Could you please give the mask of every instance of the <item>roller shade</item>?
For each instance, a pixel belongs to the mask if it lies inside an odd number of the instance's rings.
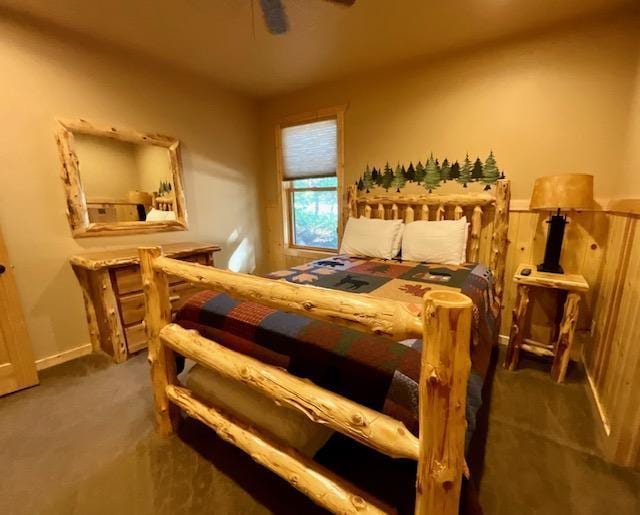
[[[337,156],[337,119],[331,119],[282,128],[283,180],[290,180],[336,176]]]

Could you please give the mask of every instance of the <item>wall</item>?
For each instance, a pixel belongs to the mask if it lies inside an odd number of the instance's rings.
[[[318,86],[264,101],[261,106],[261,135],[263,162],[262,194],[267,216],[264,233],[269,243],[269,263],[272,268],[282,264],[281,218],[277,204],[279,187],[276,183],[273,126],[276,121],[285,116],[339,104],[349,104],[345,116],[345,182],[355,181],[367,164],[378,166],[387,162],[425,160],[429,152],[462,160],[466,152],[484,157],[491,148],[512,182],[514,200],[527,202],[535,176],[570,171],[580,171],[595,174],[598,198],[606,199],[618,193],[620,175],[611,172],[621,169],[627,153],[628,118],[635,90],[640,43],[638,18],[626,17],[577,28],[573,26],[521,40],[507,42],[465,53],[446,56],[440,59],[369,73],[364,76]]]
[[[637,215],[611,214],[609,218],[596,301],[596,310],[593,317],[594,323],[593,338],[586,341],[583,355],[589,379],[599,410],[609,434],[603,438],[604,451],[610,459],[624,465],[640,465],[640,279],[640,219]]]
[[[136,145],[129,143],[109,139],[77,134],[74,138],[74,145],[80,164],[81,180],[85,195],[89,199],[98,197],[123,200],[127,198],[127,192],[138,190],[140,181],[138,175],[136,159]]]
[[[173,186],[169,165],[169,157],[168,152],[165,148],[151,145],[138,145],[136,148],[136,163],[139,176],[138,190],[150,193],[159,191],[159,186],[161,181],[169,181]]]
[[[51,28],[8,16],[0,10],[0,68],[3,72],[0,88],[0,118],[3,123],[3,140],[0,150],[1,175],[0,202],[0,221],[15,271],[36,358],[43,358],[89,343],[81,294],[68,262],[69,256],[85,251],[179,241],[198,240],[220,243],[224,250],[216,256],[218,264],[238,270],[252,270],[259,255],[256,174],[259,166],[255,125],[255,106],[250,100],[193,77],[179,74],[163,66],[104,49],[94,43]],[[59,175],[60,165],[53,137],[56,118],[84,118],[99,124],[111,124],[147,132],[158,132],[179,138],[183,143],[184,183],[189,214],[190,231],[121,237],[104,237],[75,240],[71,237],[65,214],[65,198]]]

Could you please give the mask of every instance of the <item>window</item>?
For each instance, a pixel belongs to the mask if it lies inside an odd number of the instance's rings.
[[[291,223],[291,242],[293,246],[337,250],[338,246],[338,207],[337,178],[333,177],[313,179],[301,179],[292,181],[289,190],[290,215]]]
[[[279,172],[282,181],[284,225],[286,248],[328,251],[337,251],[339,244],[338,230],[340,225],[340,186],[341,168],[339,160],[341,142],[339,137],[342,112],[331,115],[324,113],[324,117],[311,116],[292,124],[279,127],[277,132],[281,151],[278,157]]]

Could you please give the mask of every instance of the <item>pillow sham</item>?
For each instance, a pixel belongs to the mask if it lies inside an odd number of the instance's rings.
[[[466,262],[466,245],[468,229],[466,216],[458,220],[430,221],[416,221],[406,225],[402,242],[402,259],[414,261],[457,265]]]
[[[164,211],[153,208],[148,212],[146,217],[146,221],[169,221],[176,220],[176,216],[174,211]]]
[[[364,256],[385,259],[392,259],[400,252],[404,223],[400,220],[390,220],[362,218],[349,218],[346,225],[339,253],[356,256]]]

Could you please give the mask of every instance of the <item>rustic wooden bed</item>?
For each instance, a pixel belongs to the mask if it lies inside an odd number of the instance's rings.
[[[326,425],[386,455],[418,461],[416,514],[449,515],[458,513],[461,480],[465,467],[464,455],[466,390],[470,366],[469,350],[472,302],[467,296],[454,291],[432,290],[425,295],[422,315],[414,315],[403,302],[285,282],[222,270],[163,257],[160,248],[139,248],[146,307],[146,323],[157,429],[162,436],[174,433],[180,418],[179,410],[211,427],[222,438],[248,453],[256,461],[279,475],[318,504],[335,513],[386,513],[394,511],[312,460],[214,406],[204,405],[176,377],[174,351],[222,375],[250,386],[275,402],[302,412],[315,422]],[[396,339],[421,338],[427,343],[422,354],[419,390],[419,438],[415,436],[398,420],[354,402],[285,371],[236,352],[172,323],[168,283],[168,275],[177,276],[191,283],[284,310]],[[354,188],[347,191],[348,214],[404,219],[408,222],[418,219],[460,218],[466,209],[472,213],[468,260],[486,260],[495,277],[497,294],[501,300],[506,253],[510,191],[508,181],[498,181],[492,193],[457,195],[389,196],[385,197],[359,196]]]

